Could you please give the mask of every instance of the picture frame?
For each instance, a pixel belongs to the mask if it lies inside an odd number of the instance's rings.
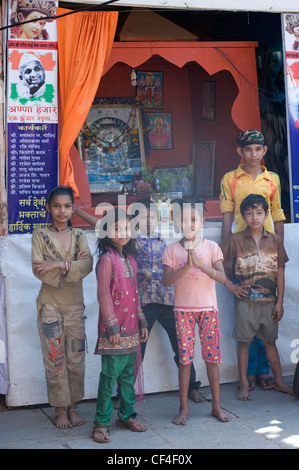
[[[163,107],[163,72],[145,71],[141,71],[137,70],[136,73],[137,77],[136,94],[144,108],[154,109],[158,109]]]
[[[147,112],[147,115],[150,127],[149,136],[150,150],[169,150],[173,148],[173,143],[172,120],[172,112],[165,112],[151,113]]]
[[[205,198],[213,197],[214,193],[214,183],[215,161],[215,141],[199,141],[193,143],[193,181],[194,195],[198,197]]]
[[[202,84],[202,111],[201,116],[203,120],[214,120],[216,119],[215,102],[215,82],[211,81],[203,81]]]
[[[134,103],[119,102],[113,99],[110,100],[106,99],[104,104],[94,104],[91,108],[86,119],[85,123],[80,132],[77,141],[77,147],[81,158],[84,164],[87,175],[91,193],[119,193],[125,184],[130,189],[134,184],[134,174],[142,171],[145,161],[143,135],[140,107]]]
[[[193,187],[192,176],[187,176],[183,174],[187,167],[181,165],[181,166],[157,167],[153,169],[158,175],[161,174],[161,176],[166,173],[169,175],[180,176],[169,191],[169,193],[181,193],[183,197],[188,197],[192,196],[193,192]],[[156,188],[157,192],[159,189],[157,183]]]

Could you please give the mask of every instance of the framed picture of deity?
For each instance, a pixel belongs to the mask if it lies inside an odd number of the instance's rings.
[[[84,164],[90,188],[91,193],[101,193],[105,192],[118,193],[122,190],[123,185],[128,185],[133,187],[135,174],[141,171],[145,162],[142,124],[140,113],[140,108],[135,102],[127,104],[116,99],[105,99],[104,104],[93,104],[78,137],[77,144],[80,156]]]
[[[148,113],[147,111],[147,115],[150,127],[149,136],[150,150],[168,150],[173,148],[172,118],[172,112],[162,112]]]
[[[139,99],[144,108],[158,109],[163,107],[163,72],[143,71],[136,71],[137,75],[136,95]]]

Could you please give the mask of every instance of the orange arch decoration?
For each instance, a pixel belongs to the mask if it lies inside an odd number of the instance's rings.
[[[196,62],[206,70],[210,76],[222,70],[228,70],[234,78],[239,90],[239,93],[233,105],[231,112],[232,118],[234,122],[240,130],[244,130],[252,128],[260,130],[261,126],[260,122],[259,99],[257,85],[257,80],[255,50],[259,43],[255,42],[179,42],[175,43],[171,42],[129,42],[123,43],[114,43],[111,54],[104,72],[105,74],[116,62],[123,62],[135,68],[148,60],[154,55],[158,55],[168,61],[181,68],[187,63],[192,61]]]
[[[75,197],[79,197],[78,187],[75,182],[73,166],[70,156],[70,150],[79,133],[81,128],[84,123],[99,85],[100,80],[112,48],[118,17],[118,12],[79,12],[59,19],[57,21],[59,64],[59,77],[61,112],[61,131],[59,145],[59,184],[72,186],[75,192]],[[57,15],[70,12],[69,10],[58,8]],[[82,177],[86,176],[82,162]],[[76,150],[72,147],[72,152],[77,154]],[[81,164],[79,158],[76,163]],[[88,189],[87,177],[86,184]]]

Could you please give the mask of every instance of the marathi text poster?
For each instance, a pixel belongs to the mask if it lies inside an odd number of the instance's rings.
[[[51,189],[57,185],[58,177],[58,137],[57,76],[57,42],[56,21],[47,17],[56,15],[56,3],[52,1],[34,0],[10,0],[10,9],[9,16],[11,26],[8,41],[7,63],[8,87],[7,104],[7,147],[8,151],[7,172],[8,204],[8,234],[32,232],[36,227],[44,227],[50,223],[46,208],[47,195]]]
[[[8,124],[8,137],[10,144],[10,156],[8,164],[8,183],[9,203],[8,207],[9,219],[9,233],[21,233],[32,232],[35,228],[49,225],[49,217],[45,207],[49,188],[56,187],[57,177],[57,170],[53,165],[53,149],[57,148],[57,139],[56,124],[34,124],[28,125],[13,123]]]

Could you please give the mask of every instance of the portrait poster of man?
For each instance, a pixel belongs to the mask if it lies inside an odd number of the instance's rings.
[[[28,104],[33,105],[43,105],[56,104],[57,100],[55,83],[56,79],[57,61],[52,52],[48,52],[31,50],[26,50],[24,53],[14,50],[9,53],[9,64],[10,68],[9,79],[9,105],[14,105],[19,104],[24,105]]]

